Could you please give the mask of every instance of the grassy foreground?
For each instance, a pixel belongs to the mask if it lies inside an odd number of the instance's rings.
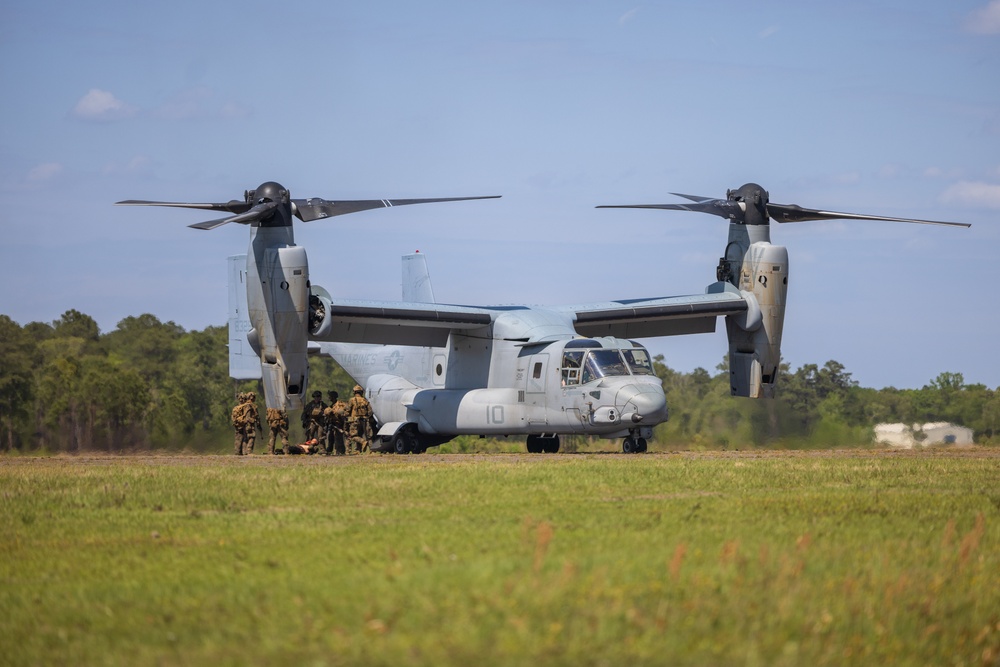
[[[179,456],[0,458],[0,615],[3,619],[0,664],[225,665],[449,665],[1000,665],[1000,451],[991,448],[946,452],[698,453],[648,455],[276,457]]]

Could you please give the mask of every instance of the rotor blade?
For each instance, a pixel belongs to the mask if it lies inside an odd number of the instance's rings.
[[[187,225],[191,228],[206,230],[210,230],[228,223],[232,221],[232,217],[228,218],[224,218]]]
[[[709,201],[716,198],[708,197],[696,196],[679,193],[669,193],[692,201],[699,202],[704,202]]]
[[[414,204],[460,201],[496,198],[501,196],[480,196],[474,197],[400,199],[352,200],[330,201],[318,198],[292,200],[295,215],[305,222],[330,217],[374,209]]]
[[[743,210],[737,202],[717,199],[704,199],[691,204],[665,204],[643,205],[602,205],[595,208],[636,208],[670,210],[681,210],[707,213],[729,219],[742,220],[744,216]]]
[[[768,203],[767,210],[770,217],[781,223],[824,220],[843,219],[901,222],[923,224],[964,227],[969,228],[971,224],[963,223],[889,217],[808,209],[795,205]]]
[[[189,227],[197,229],[209,230],[231,222],[240,223],[248,223],[260,219],[279,205],[277,202],[270,201],[253,206],[250,210],[238,215],[216,220],[207,221],[190,225]]]
[[[177,207],[204,210],[209,210],[226,211],[237,214],[244,213],[250,209],[252,205],[244,201],[232,200],[226,203],[188,203],[166,202],[139,200],[126,200],[117,202],[115,205],[159,206],[168,207]]]

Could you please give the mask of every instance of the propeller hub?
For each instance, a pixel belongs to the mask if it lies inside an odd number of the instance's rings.
[[[290,198],[288,190],[281,185],[275,182],[265,182],[253,190],[248,193],[249,203],[254,204],[273,202],[281,204],[286,204],[290,202]]]
[[[737,203],[743,211],[743,218],[740,222],[749,225],[769,225],[769,216],[767,208],[769,201],[769,196],[767,191],[759,185],[754,183],[748,183],[735,190],[727,190],[727,200]]]
[[[261,227],[279,227],[292,226],[292,204],[289,191],[277,182],[270,181],[261,184],[257,188],[246,193],[247,203],[255,206],[273,203],[278,205],[270,212],[262,216],[252,224]]]

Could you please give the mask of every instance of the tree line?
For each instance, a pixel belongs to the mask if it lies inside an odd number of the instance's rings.
[[[867,444],[872,441],[874,425],[882,423],[922,424],[928,422],[949,422],[973,429],[976,443],[995,445],[1000,439],[1000,391],[981,384],[966,384],[961,373],[943,372],[920,389],[862,388],[841,363],[831,360],[821,366],[807,363],[793,372],[787,363],[781,364],[776,398],[772,400],[734,399],[729,394],[728,366],[725,360],[716,367],[717,374],[713,376],[700,367],[687,374],[674,371],[662,363],[662,357],[657,357],[656,372],[662,378],[672,418],[656,430],[657,441],[681,447],[685,443],[712,448],[771,447],[832,447]]]
[[[0,450],[63,452],[165,449],[224,452],[231,446],[230,412],[239,391],[260,391],[257,382],[236,382],[228,377],[227,327],[220,325],[193,332],[149,314],[122,319],[113,332],[101,333],[94,318],[71,309],[51,323],[32,322],[23,326],[0,314]],[[861,388],[841,364],[830,360],[821,367],[810,363],[794,371],[784,364],[775,401],[736,399],[729,395],[728,370],[724,361],[713,375],[701,367],[687,374],[670,369],[658,355],[654,367],[663,384],[672,418],[656,428],[655,441],[666,446],[686,448],[813,447],[845,446],[869,443],[875,423],[948,421],[974,429],[977,443],[996,443],[1000,421],[1000,391],[977,384],[966,384],[961,373],[943,373],[919,390]],[[331,358],[317,357],[310,360],[310,387],[348,394],[353,381]]]

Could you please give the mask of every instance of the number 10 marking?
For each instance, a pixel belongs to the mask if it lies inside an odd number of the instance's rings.
[[[487,424],[504,424],[504,407],[501,405],[487,406],[487,418],[486,420]]]

